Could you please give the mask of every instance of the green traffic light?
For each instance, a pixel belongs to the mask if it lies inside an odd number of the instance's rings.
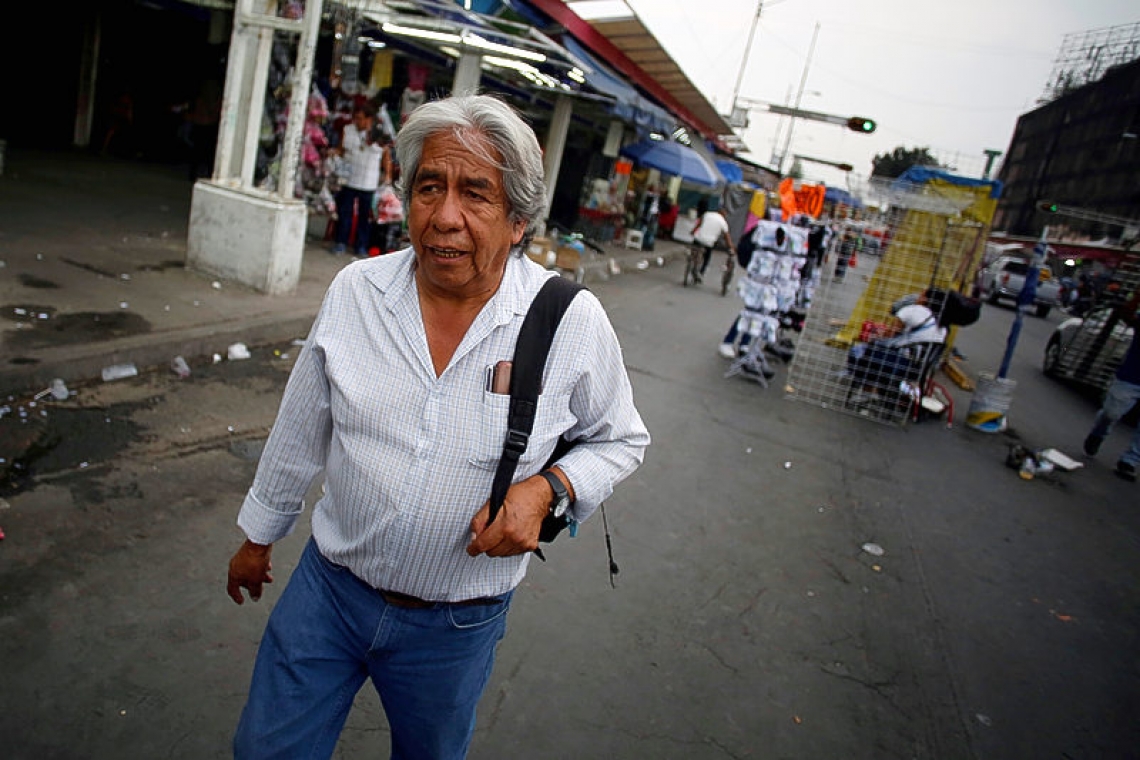
[[[850,130],[867,134],[873,133],[877,126],[875,121],[868,118],[855,116],[848,119],[847,126]]]

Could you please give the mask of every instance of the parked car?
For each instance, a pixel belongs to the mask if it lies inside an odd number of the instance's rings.
[[[1103,391],[1111,382],[1115,372],[1127,351],[1133,336],[1133,329],[1120,320],[1110,320],[1113,308],[1107,304],[1093,307],[1084,317],[1068,318],[1056,327],[1045,348],[1043,362],[1043,370],[1047,376],[1065,379]]]
[[[978,283],[979,296],[991,304],[996,304],[1002,297],[1016,302],[1020,295],[1030,263],[1026,258],[1005,255],[997,258],[980,272]],[[1060,298],[1060,286],[1047,267],[1041,267],[1035,296],[1036,314],[1040,318],[1048,315],[1052,307],[1061,305]]]

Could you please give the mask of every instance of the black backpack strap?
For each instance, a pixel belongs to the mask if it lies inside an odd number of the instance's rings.
[[[511,483],[519,460],[527,448],[530,434],[533,428],[543,372],[552,342],[565,311],[583,286],[560,275],[548,279],[535,297],[526,315],[516,343],[511,370],[508,428],[503,451],[492,485],[488,523],[493,522],[501,507]]]

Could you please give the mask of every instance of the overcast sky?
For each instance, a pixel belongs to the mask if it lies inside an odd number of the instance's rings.
[[[819,29],[800,108],[832,114],[869,116],[878,122],[877,132],[867,137],[836,126],[797,120],[790,153],[853,164],[856,174],[870,175],[872,156],[899,147],[928,147],[943,164],[954,164],[962,175],[979,176],[987,149],[1006,150],[1019,115],[1035,108],[1045,89],[1064,35],[1140,22],[1140,3],[1131,0],[849,0],[766,0],[740,85],[740,97],[781,104],[797,95],[817,22]],[[626,0],[702,92],[723,113],[728,113],[758,0]],[[777,128],[787,135],[787,121],[760,108],[751,112],[751,127],[741,135],[751,151],[743,156],[767,166],[784,145],[783,135],[776,144]],[[804,163],[806,176],[843,187],[845,175],[824,165]]]

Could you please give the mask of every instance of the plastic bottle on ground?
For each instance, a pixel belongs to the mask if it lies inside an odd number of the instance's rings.
[[[102,368],[102,378],[105,382],[130,377],[137,376],[138,372],[137,367],[132,363],[123,363]]]

